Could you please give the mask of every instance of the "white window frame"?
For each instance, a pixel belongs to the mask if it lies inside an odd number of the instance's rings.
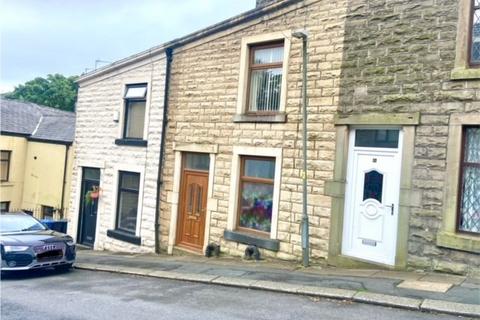
[[[272,205],[272,218],[270,235],[270,239],[277,239],[280,192],[282,164],[282,148],[276,148],[252,147],[233,146],[233,152],[230,187],[229,204],[227,222],[227,230],[232,231],[237,230],[238,202],[240,183],[241,161],[242,156],[268,157],[275,158],[275,164],[274,187]]]
[[[287,80],[290,50],[291,43],[290,38],[291,31],[287,30],[286,31],[250,36],[242,38],[240,58],[240,68],[238,90],[236,112],[237,115],[241,115],[248,112],[248,101],[249,97],[247,96],[249,81],[249,70],[250,46],[263,43],[284,40],[284,52],[282,72],[281,94],[279,108],[276,112],[283,113],[285,112],[287,89]]]

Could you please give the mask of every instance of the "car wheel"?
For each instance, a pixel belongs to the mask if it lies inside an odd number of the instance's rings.
[[[65,271],[65,272],[70,270],[71,269],[73,264],[63,264],[65,265],[56,266],[55,269],[59,271]]]

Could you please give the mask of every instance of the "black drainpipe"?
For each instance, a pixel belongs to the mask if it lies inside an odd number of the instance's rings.
[[[160,253],[160,246],[159,235],[160,225],[159,221],[160,215],[160,195],[161,187],[163,183],[162,178],[163,165],[163,161],[165,149],[166,133],[168,121],[168,104],[169,90],[172,58],[173,48],[167,48],[165,51],[167,59],[166,64],[165,84],[164,91],[163,117],[162,126],[162,132],[160,148],[159,163],[157,181],[157,196],[156,200],[155,223],[155,253],[158,254]]]
[[[68,158],[69,146],[67,143],[65,146],[65,154],[64,165],[63,180],[61,198],[61,206],[60,210],[62,215],[62,219],[65,217],[64,212],[65,208],[64,207],[65,189],[66,185],[66,176],[67,172]]]

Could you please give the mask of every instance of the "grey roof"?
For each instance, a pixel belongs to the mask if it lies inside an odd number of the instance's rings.
[[[32,103],[0,98],[0,129],[2,134],[11,134],[22,135],[33,140],[42,140],[63,143],[72,143],[74,139],[75,129],[75,113],[39,105]]]

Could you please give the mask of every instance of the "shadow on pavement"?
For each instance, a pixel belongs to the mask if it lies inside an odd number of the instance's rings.
[[[22,280],[33,278],[38,278],[54,276],[71,273],[76,271],[72,268],[68,269],[56,269],[52,267],[52,268],[39,269],[35,270],[17,271],[1,271],[1,281],[5,281],[5,280],[9,281]]]

